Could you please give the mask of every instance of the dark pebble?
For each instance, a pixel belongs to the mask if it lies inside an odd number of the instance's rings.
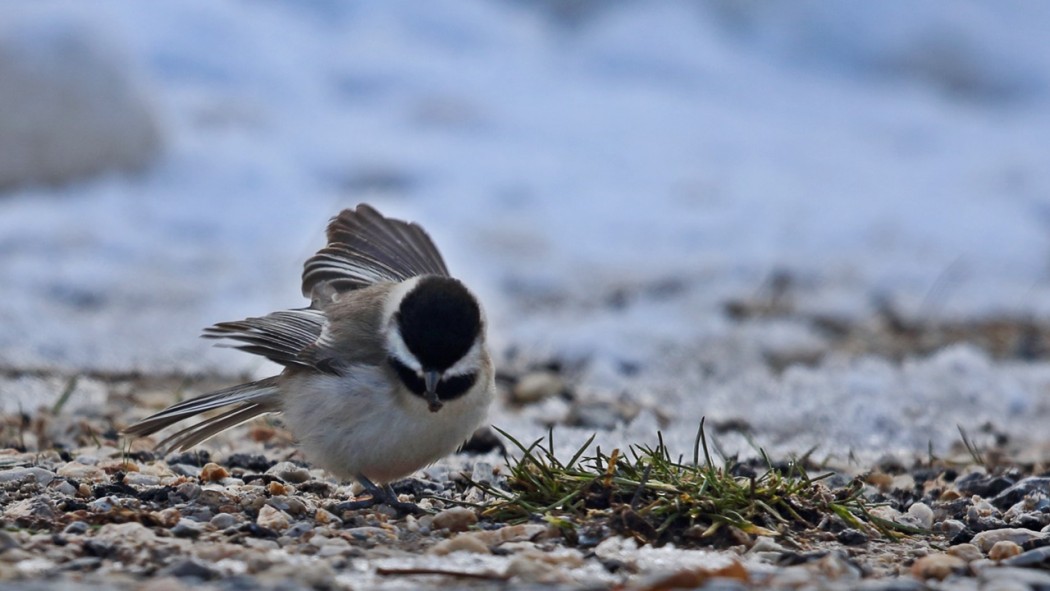
[[[106,558],[113,554],[115,550],[112,545],[103,543],[93,539],[83,541],[82,547],[85,555],[100,558]]]
[[[399,494],[408,494],[418,498],[423,495],[436,493],[441,491],[441,486],[434,482],[424,480],[417,478],[409,478],[392,484],[393,490]]]
[[[64,528],[63,533],[70,535],[80,535],[86,533],[89,529],[89,525],[83,521],[73,521]]]
[[[1012,479],[1000,476],[991,477],[974,472],[956,480],[955,485],[957,490],[962,494],[966,496],[978,495],[985,498],[990,498],[995,496],[1014,485],[1015,481]]]
[[[92,490],[93,497],[97,499],[107,496],[130,497],[138,497],[139,493],[136,489],[122,482],[95,486]]]
[[[277,461],[268,459],[265,456],[257,454],[235,453],[228,457],[225,464],[229,469],[240,468],[254,472],[261,473],[276,465]]]
[[[279,533],[272,529],[257,525],[256,523],[248,523],[240,527],[239,531],[245,532],[254,537],[275,539],[279,537]]]
[[[162,486],[146,489],[138,493],[138,498],[144,502],[155,503],[166,503],[170,502],[170,497],[175,491],[174,487],[170,486]]]
[[[313,494],[323,498],[331,495],[333,486],[326,482],[318,480],[312,480],[301,484],[295,488],[300,492]]]
[[[952,546],[964,543],[969,543],[977,533],[968,527],[966,527],[957,534],[948,542]]]
[[[82,556],[60,566],[63,570],[72,571],[87,571],[97,569],[102,563],[102,558],[95,556]]]
[[[277,482],[282,484],[286,484],[284,480],[276,476],[268,474],[247,474],[242,477],[244,484],[255,483],[260,480],[262,482],[257,484],[267,485],[273,482]]]
[[[994,496],[990,501],[993,505],[1002,510],[1007,509],[1018,502],[1022,500],[1028,495],[1032,493],[1041,492],[1046,495],[1050,496],[1050,477],[1030,477],[1022,480],[1003,490]]]
[[[817,551],[801,553],[788,551],[783,553],[777,557],[776,566],[792,566],[812,562],[820,559],[828,555],[829,551]]]
[[[162,576],[171,576],[179,578],[194,578],[202,580],[210,580],[217,577],[218,573],[200,561],[193,559],[185,559],[174,563],[163,569],[158,573]]]
[[[1002,561],[1004,565],[1019,567],[1036,567],[1045,568],[1050,567],[1050,546],[1039,547],[1041,548],[1032,549]]]
[[[839,543],[849,546],[859,545],[867,543],[869,539],[867,535],[860,531],[852,528],[848,528],[839,532],[836,537]]]
[[[207,463],[211,461],[210,454],[207,450],[202,449],[200,450],[190,451],[168,456],[167,463],[171,466],[178,464],[183,464],[198,467],[202,467]]]
[[[475,432],[472,436],[462,447],[458,453],[477,455],[482,454],[497,450],[503,454],[507,453],[504,445],[492,430],[487,427],[483,427]]]

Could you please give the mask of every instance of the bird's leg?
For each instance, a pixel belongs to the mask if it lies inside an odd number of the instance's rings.
[[[329,510],[337,514],[347,511],[370,508],[380,504],[389,506],[394,509],[400,514],[420,514],[425,512],[419,507],[413,503],[399,501],[398,497],[389,483],[381,487],[362,475],[358,475],[355,479],[360,483],[370,495],[368,499],[343,502],[333,505]]]

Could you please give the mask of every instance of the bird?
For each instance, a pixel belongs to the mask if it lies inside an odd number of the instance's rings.
[[[486,316],[477,298],[462,282],[451,276],[438,249],[420,225],[384,216],[366,203],[339,212],[327,225],[327,245],[305,262],[302,274],[302,294],[311,300],[308,306],[230,322],[222,322],[205,329],[203,337],[222,340],[223,345],[264,357],[284,367],[279,375],[215,391],[175,404],[124,429],[128,436],[148,436],[181,421],[220,408],[224,412],[178,431],[156,444],[165,453],[186,450],[223,431],[265,414],[280,413],[307,460],[341,479],[357,481],[371,496],[335,506],[341,511],[385,504],[399,511],[420,512],[414,504],[400,502],[390,485],[456,450],[483,423],[494,394],[494,367],[486,341]]]

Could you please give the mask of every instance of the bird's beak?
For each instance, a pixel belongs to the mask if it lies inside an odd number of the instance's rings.
[[[436,390],[438,384],[440,380],[440,373],[432,370],[426,370],[423,375],[426,390],[425,397],[428,403],[430,412],[436,412],[442,408],[443,404],[438,397]]]

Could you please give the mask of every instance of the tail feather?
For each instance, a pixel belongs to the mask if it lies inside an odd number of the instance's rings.
[[[204,425],[216,426],[221,424],[216,420],[250,408],[255,412],[242,420],[246,420],[279,409],[278,398],[277,376],[266,379],[236,386],[190,399],[174,405],[139,422],[125,429],[123,433],[133,436],[148,436],[185,419],[215,409],[239,404],[237,408],[182,431],[164,441],[167,442],[191,430]],[[210,432],[204,439],[226,428],[236,426],[237,422]],[[179,441],[179,445],[187,446],[184,442],[193,438],[188,435]],[[202,439],[193,442],[199,443]]]
[[[207,420],[178,431],[157,444],[156,448],[165,454],[175,451],[184,451],[204,441],[221,432],[234,427],[273,410],[260,404],[251,403],[237,407]]]

